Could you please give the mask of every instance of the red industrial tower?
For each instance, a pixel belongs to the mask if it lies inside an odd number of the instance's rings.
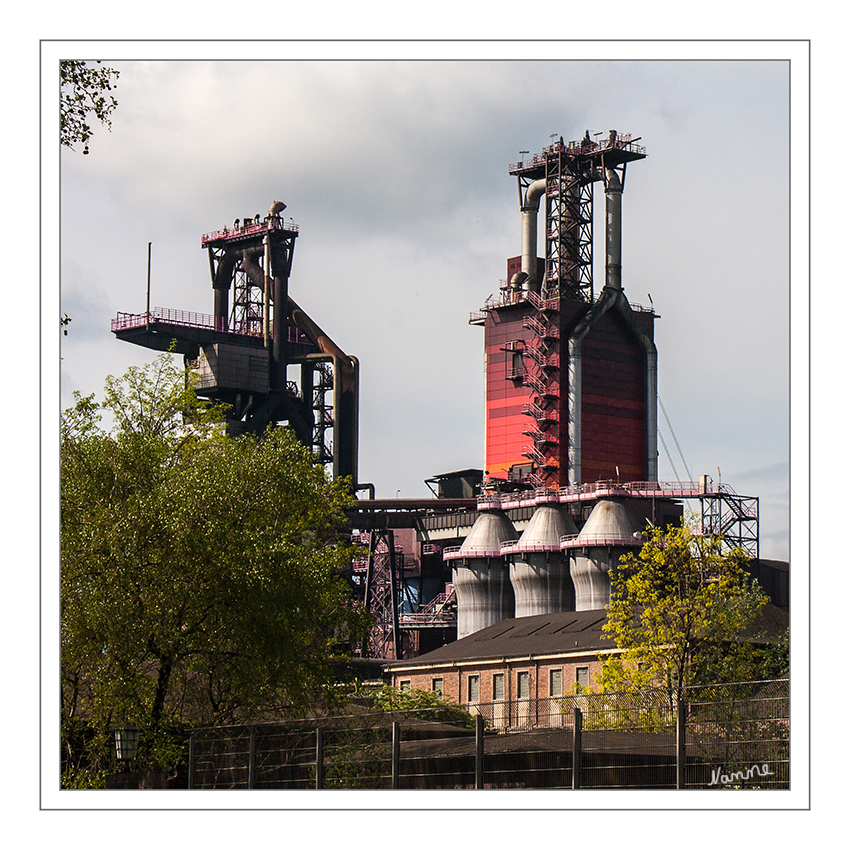
[[[553,488],[602,480],[653,481],[657,479],[656,416],[656,351],[653,339],[653,310],[630,305],[621,288],[621,200],[627,164],[647,156],[634,138],[611,131],[605,141],[555,142],[530,159],[512,164],[508,172],[517,176],[522,220],[522,254],[508,261],[508,276],[499,291],[470,321],[485,327],[486,377],[486,468],[489,482]],[[593,286],[593,184],[601,183],[606,199],[606,280],[597,298]],[[545,200],[545,258],[537,258],[537,221],[541,199]]]

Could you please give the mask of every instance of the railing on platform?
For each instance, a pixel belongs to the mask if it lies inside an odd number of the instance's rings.
[[[604,141],[586,140],[565,142],[561,140],[547,146],[543,152],[533,154],[530,159],[509,163],[509,173],[544,165],[548,154],[561,152],[569,156],[576,156],[593,154],[602,151],[616,149],[625,150],[642,156],[646,156],[646,148],[637,144],[637,139],[633,140],[631,134],[617,134],[613,139],[606,137]]]
[[[259,322],[251,321],[234,322],[228,319],[204,313],[157,307],[150,311],[136,314],[119,312],[116,318],[111,320],[111,331],[116,332],[129,329],[161,324],[210,330],[222,333],[258,338],[263,336],[263,331]],[[288,325],[287,330],[288,342],[299,344],[308,344],[309,340],[293,325]],[[274,326],[270,326],[269,337],[273,338]]]
[[[156,307],[151,311],[137,314],[121,313],[111,322],[111,331],[115,331],[161,323],[189,327],[213,330],[218,332],[252,336],[263,336],[262,328],[255,322],[232,322],[225,318],[203,313]]]
[[[492,295],[486,301],[481,310],[470,313],[470,322],[479,323],[484,320],[487,312],[496,309],[528,302],[537,309],[556,311],[560,306],[557,298],[548,297],[544,298],[539,293],[528,290],[514,290],[501,287],[500,295]],[[655,314],[654,307],[649,307],[633,302],[629,302],[630,308],[636,312]]]
[[[488,546],[483,546],[471,545],[464,548],[463,553],[459,550],[464,547],[458,546],[446,547],[443,551],[443,557],[445,561],[462,557],[467,558],[501,557],[501,549]]]
[[[643,542],[642,537],[631,535],[626,537],[602,533],[589,533],[584,535],[580,534],[565,535],[560,538],[560,549],[579,548],[591,546],[615,546],[620,547],[641,546]]]
[[[600,481],[592,483],[566,486],[557,490],[553,488],[539,488],[525,491],[505,493],[485,493],[477,498],[478,510],[511,508],[538,504],[542,501],[567,503],[594,500],[606,497],[635,498],[697,498],[729,491],[728,486],[709,483],[703,484],[691,481],[663,482],[631,482]]]
[[[210,242],[251,236],[265,233],[269,231],[280,231],[292,233],[299,233],[299,226],[290,220],[289,224],[278,218],[274,218],[261,221],[254,221],[239,227],[225,228],[202,235],[201,243],[203,248]]]

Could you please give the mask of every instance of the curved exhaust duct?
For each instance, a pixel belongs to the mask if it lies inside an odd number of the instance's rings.
[[[539,285],[537,278],[537,226],[540,198],[546,191],[546,180],[542,178],[531,183],[527,188],[521,203],[521,214],[522,218],[521,233],[521,273],[526,275],[517,283],[524,290],[538,291]]]
[[[264,254],[264,249],[262,247],[245,249],[241,251],[241,263],[242,269],[249,278],[253,286],[263,291],[265,290],[265,274],[263,270],[257,262],[257,258]]]
[[[334,418],[333,429],[334,451],[334,477],[351,476],[353,485],[357,486],[359,430],[359,360],[355,357],[347,354],[288,296],[288,302],[293,323],[318,347],[321,353],[306,355],[305,360],[309,362],[323,360],[333,362],[333,400]]]

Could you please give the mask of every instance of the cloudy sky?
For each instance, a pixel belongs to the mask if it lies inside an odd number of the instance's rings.
[[[424,478],[484,463],[483,330],[467,321],[506,276],[506,259],[520,253],[517,186],[507,169],[523,150],[539,152],[554,133],[568,139],[611,129],[640,136],[649,156],[628,168],[623,207],[623,286],[631,301],[655,305],[660,394],[676,439],[659,409],[659,423],[673,463],[660,445],[659,477],[677,480],[705,473],[760,501],[762,557],[789,557],[789,63],[739,50],[696,59],[617,58],[617,52],[561,58],[400,59],[325,60],[276,58],[262,61],[171,59],[160,48],[152,61],[125,60],[119,50],[97,56],[120,73],[112,132],[97,127],[88,154],[66,150],[61,157],[61,310],[73,318],[61,351],[61,402],[67,407],[73,391],[100,393],[105,376],[152,359],[152,351],[116,341],[109,329],[115,313],[144,311],[148,242],[152,243],[151,305],[211,313],[214,298],[200,235],[284,201],[299,228],[289,292],[343,349],[361,361],[360,479],[375,483],[378,497],[429,495]]]

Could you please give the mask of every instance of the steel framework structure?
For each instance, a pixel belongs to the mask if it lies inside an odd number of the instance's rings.
[[[285,205],[275,201],[264,219],[258,216],[201,236],[201,247],[207,251],[214,298],[214,313],[210,315],[157,308],[138,315],[120,314],[112,323],[112,331],[120,339],[149,348],[183,354],[184,362],[199,373],[197,392],[227,406],[228,432],[235,435],[247,432],[261,433],[268,427],[287,422],[301,442],[309,447],[319,462],[332,466],[333,477],[350,477],[355,488],[357,480],[357,457],[359,362],[343,352],[289,296],[288,287],[298,226],[280,217]],[[288,367],[300,366],[300,383],[289,379]]]
[[[395,547],[393,529],[375,529],[366,534],[368,549],[364,593],[364,606],[375,618],[373,629],[364,637],[361,647],[361,657],[397,660],[401,657],[399,622],[399,602],[400,570],[403,566],[403,552]]]
[[[615,171],[623,185],[627,163],[646,157],[645,150],[629,135],[610,131],[604,143],[593,141],[588,134],[579,142],[558,140],[530,159],[509,165],[509,173],[517,177],[520,204],[533,182],[543,179],[545,183],[545,271],[539,292],[531,289],[521,294],[534,311],[522,323],[533,334],[522,352],[530,363],[523,372],[523,383],[530,388],[531,399],[523,412],[534,418],[534,424],[521,432],[533,442],[523,447],[522,455],[532,462],[532,471],[526,480],[534,487],[551,486],[558,481],[562,435],[558,412],[562,405],[561,393],[564,386],[561,369],[559,318],[561,298],[591,304],[594,300],[593,261],[593,183],[607,180],[606,171]]]
[[[704,533],[721,536],[726,549],[742,549],[749,557],[757,560],[759,556],[759,497],[741,496],[726,485],[720,485],[716,492],[700,494],[699,498],[701,511],[701,526]]]
[[[592,183],[604,180],[605,169],[617,170],[624,184],[626,166],[629,162],[645,158],[646,152],[630,134],[619,134],[611,130],[606,141],[601,143],[591,140],[588,133],[581,141],[564,142],[562,138],[529,159],[509,165],[509,174],[517,176],[520,198],[531,183],[542,178],[546,183],[546,218],[545,227],[546,249],[546,270],[542,293],[544,298],[565,297],[589,303],[593,302],[593,200]]]

